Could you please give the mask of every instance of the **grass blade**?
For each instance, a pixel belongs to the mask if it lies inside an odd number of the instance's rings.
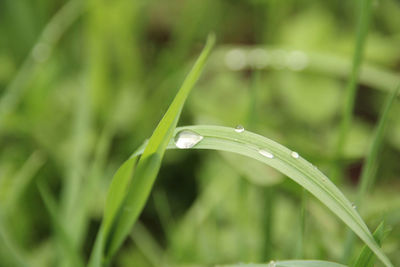
[[[81,15],[83,10],[81,1],[77,0],[70,0],[55,14],[43,30],[38,40],[31,50],[29,55],[23,63],[14,78],[4,91],[3,95],[0,100],[0,126],[3,127],[4,120],[8,114],[10,114],[17,105],[24,93],[25,87],[29,82],[36,70],[37,66],[40,62],[40,60],[35,59],[35,48],[39,47],[44,45],[50,53],[61,37],[65,32],[77,19]]]
[[[224,265],[219,265],[216,267],[345,267],[345,265],[340,264],[332,262],[315,260],[289,260],[287,261],[277,261],[275,262],[271,261],[270,263],[264,264],[244,264]]]
[[[267,164],[290,178],[299,184],[317,198],[350,228],[371,249],[386,266],[393,266],[387,257],[376,242],[362,218],[352,206],[352,204],[334,184],[321,172],[317,168],[300,156],[293,156],[292,151],[278,143],[257,134],[246,131],[238,133],[231,128],[216,126],[189,126],[176,128],[176,133],[185,130],[191,131],[203,136],[203,140],[193,147],[196,149],[207,149],[231,152],[246,156]],[[274,156],[272,158],[260,154],[260,149],[266,150]],[[175,149],[177,148],[172,140],[167,148]],[[144,151],[142,149],[135,152],[134,155],[138,155]]]
[[[361,174],[361,182],[357,198],[357,205],[359,206],[369,187],[373,184],[376,171],[378,163],[378,156],[382,146],[382,142],[384,137],[385,130],[389,116],[389,112],[392,106],[394,101],[398,95],[400,91],[400,84],[387,98],[386,102],[383,109],[377,126],[376,127],[371,148],[370,150]]]
[[[340,126],[340,129],[335,154],[335,159],[338,160],[341,156],[348,132],[350,126],[353,118],[352,114],[353,112],[358,81],[360,74],[360,67],[362,63],[363,55],[364,50],[369,27],[371,14],[372,4],[372,0],[361,0],[360,2],[361,6],[357,30],[357,34],[355,46],[355,50],[353,55],[353,59],[352,70],[349,82],[346,89],[345,101],[344,105],[343,116]],[[338,169],[334,169],[334,176],[338,175]]]
[[[56,203],[54,199],[46,186],[42,183],[38,183],[37,185],[41,196],[44,202],[46,208],[50,215],[54,229],[59,240],[63,250],[70,264],[74,266],[78,266],[84,267],[83,262],[75,247],[74,246],[72,241],[64,228],[63,229],[64,225],[61,221],[58,212],[58,208]]]
[[[361,173],[360,184],[358,190],[357,197],[355,203],[360,209],[362,204],[369,187],[370,188],[373,185],[378,164],[378,156],[381,149],[388,118],[389,118],[389,112],[397,95],[399,94],[400,90],[400,84],[387,98],[386,102],[383,109],[377,126],[376,127],[371,147]],[[349,260],[352,254],[354,246],[354,237],[352,233],[348,232],[344,248],[343,257],[343,261],[346,262]]]
[[[103,263],[107,264],[129,234],[131,229],[145,205],[158,172],[166,148],[173,134],[185,101],[194,85],[198,79],[205,65],[207,59],[215,42],[215,36],[210,34],[205,47],[194,65],[167,111],[150,138],[138,163],[132,179],[128,177],[129,172],[125,172],[127,176],[120,179],[127,183],[127,181],[131,180],[130,184],[127,190],[126,196],[122,202],[120,197],[116,199],[111,196],[114,194],[120,194],[124,195],[125,188],[121,186],[115,187],[119,183],[114,183],[111,194],[108,195],[108,201],[113,199],[113,204],[107,203],[108,210],[115,210],[120,203],[117,214],[113,211],[106,217],[102,229],[98,234],[103,238],[104,246],[96,244],[99,250],[104,249],[103,253],[104,259]],[[92,262],[101,262],[94,258]],[[103,227],[111,227],[107,230]]]
[[[7,200],[5,210],[11,210],[16,208],[18,201],[23,194],[25,190],[32,181],[39,170],[45,163],[45,156],[38,151],[31,153],[31,155],[24,164],[13,180],[13,185],[10,190]]]
[[[373,252],[366,246],[364,246],[361,253],[359,257],[354,265],[354,267],[373,267],[375,259]],[[385,231],[384,230],[384,223],[382,222],[377,228],[374,233],[374,237],[378,244],[381,244],[382,240],[383,240]]]
[[[103,231],[106,236],[110,231],[110,229],[120,207],[126,195],[126,191],[128,187],[138,157],[132,157],[123,163],[114,176],[111,183],[107,196],[105,206],[103,222]]]

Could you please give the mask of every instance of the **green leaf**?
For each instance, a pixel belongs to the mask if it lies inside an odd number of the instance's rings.
[[[351,75],[347,85],[344,106],[339,132],[337,146],[336,144],[335,159],[338,160],[342,155],[343,151],[346,140],[353,118],[353,112],[355,103],[355,99],[358,86],[358,82],[360,74],[361,66],[363,59],[363,55],[369,28],[370,21],[372,10],[372,0],[360,0],[359,12],[357,34],[354,53],[353,58]],[[333,169],[333,175],[338,176],[339,169]]]
[[[223,265],[219,265],[216,267],[347,267],[344,265],[332,262],[315,260],[289,260],[287,261],[279,261],[261,264],[245,264]]]
[[[292,156],[293,151],[274,141],[260,135],[246,131],[238,133],[232,128],[216,126],[194,126],[180,127],[176,129],[176,133],[185,130],[191,131],[204,137],[193,149],[208,149],[232,152],[246,156],[267,164],[290,178],[299,184],[317,198],[350,228],[375,253],[386,266],[393,266],[387,257],[376,242],[362,218],[352,206],[352,204],[335,185],[325,175],[309,162],[300,156],[297,158]],[[269,158],[258,153],[260,149],[267,151],[273,155],[273,158]],[[171,149],[177,149],[172,139],[168,147]],[[144,151],[140,149],[133,154],[138,155]]]
[[[205,65],[207,59],[215,42],[215,36],[210,34],[205,47],[194,65],[167,111],[150,138],[138,163],[132,179],[130,179],[131,170],[133,166],[133,157],[130,158],[128,163],[124,163],[120,170],[116,176],[117,181],[112,183],[107,199],[104,221],[98,235],[96,243],[90,263],[90,266],[99,266],[101,260],[98,258],[103,254],[103,263],[107,264],[128,235],[144,206],[148,198],[160,167],[165,150],[174,132],[181,112],[184,104],[191,90],[198,79]],[[128,188],[125,187],[130,180]],[[122,180],[122,186],[118,183]]]
[[[379,153],[382,147],[386,127],[389,116],[390,110],[392,106],[394,101],[399,93],[400,89],[400,85],[388,95],[384,106],[378,123],[375,129],[372,144],[365,162],[363,166],[361,175],[360,182],[358,189],[356,202],[355,202],[358,207],[361,207],[364,199],[367,193],[369,188],[374,184],[376,171],[378,167],[379,157]],[[348,261],[352,254],[354,247],[354,238],[352,233],[348,232],[344,248],[343,260]]]
[[[354,267],[373,267],[375,260],[375,258],[373,252],[366,246],[364,246],[361,253],[358,258],[355,264],[354,263]],[[384,232],[385,234],[384,227],[384,223],[382,222],[377,228],[374,233],[373,235],[378,244],[381,244],[381,242],[384,237]]]
[[[61,246],[70,264],[74,266],[84,266],[83,262],[81,257],[74,246],[72,241],[66,230],[64,229],[64,225],[62,222],[58,213],[58,208],[55,200],[49,191],[46,185],[38,182],[37,185],[41,196],[44,202],[46,208],[50,215],[55,232]]]
[[[117,171],[112,180],[106,199],[104,214],[103,223],[103,231],[106,236],[109,233],[113,222],[124,199],[126,195],[128,186],[132,177],[135,165],[137,161],[137,156],[130,158],[126,161],[123,164]]]

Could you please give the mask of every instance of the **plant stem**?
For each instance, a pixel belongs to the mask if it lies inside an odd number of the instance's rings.
[[[338,169],[337,163],[340,159],[342,155],[347,136],[348,136],[349,129],[353,119],[353,111],[355,102],[355,98],[357,91],[357,86],[360,74],[360,67],[363,59],[363,55],[364,51],[370,22],[371,12],[372,0],[360,0],[360,13],[358,23],[357,34],[354,53],[353,58],[353,62],[351,76],[346,89],[345,100],[344,106],[336,150],[334,154],[335,164],[336,165],[333,171],[333,178],[340,178],[340,165]]]

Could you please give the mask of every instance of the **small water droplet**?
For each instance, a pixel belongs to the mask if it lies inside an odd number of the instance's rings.
[[[192,131],[188,130],[183,130],[176,134],[174,140],[176,147],[180,148],[181,149],[188,149],[193,147],[200,142],[203,138],[204,137]]]
[[[244,128],[242,125],[237,125],[235,128],[235,132],[240,133],[244,132],[245,129]]]
[[[274,155],[271,153],[263,149],[261,149],[257,152],[263,156],[271,159],[274,158]]]
[[[299,159],[299,154],[297,152],[293,151],[292,150],[291,155],[292,157],[297,159],[298,157]]]
[[[353,209],[357,209],[357,205],[356,207],[355,203],[352,203],[351,205]]]
[[[247,60],[246,55],[244,51],[240,49],[233,49],[226,53],[225,58],[225,63],[228,68],[232,70],[237,71],[241,70],[245,68],[247,64]]]
[[[276,265],[275,261],[271,260],[269,263],[269,267],[276,267]]]

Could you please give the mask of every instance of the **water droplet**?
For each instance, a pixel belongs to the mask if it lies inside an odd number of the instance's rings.
[[[257,152],[263,156],[271,159],[274,158],[274,155],[271,153],[263,149],[261,149]]]
[[[249,65],[256,69],[262,69],[269,65],[270,59],[270,57],[268,53],[265,49],[259,48],[255,48],[248,53],[247,59],[249,63]]]
[[[228,68],[235,71],[241,70],[245,68],[247,64],[247,62],[246,55],[244,51],[240,49],[233,49],[226,53],[225,58],[225,63]]]
[[[271,260],[269,263],[269,267],[276,267],[276,265],[275,261]]]
[[[240,133],[244,132],[245,129],[244,128],[242,125],[237,125],[235,128],[235,132]]]
[[[198,144],[203,138],[204,137],[192,131],[188,130],[182,130],[184,131],[180,131],[175,137],[174,140],[176,147],[180,148],[181,149],[186,149],[194,147],[197,143]]]
[[[355,203],[352,203],[351,205],[353,209],[357,209],[357,205],[356,207]]]
[[[298,71],[302,70],[307,67],[309,61],[308,57],[304,52],[298,51],[293,51],[289,53],[286,58],[286,63],[288,68],[294,71]]]
[[[297,152],[293,151],[292,150],[291,155],[292,157],[297,159],[298,157],[299,159],[299,154]]]

